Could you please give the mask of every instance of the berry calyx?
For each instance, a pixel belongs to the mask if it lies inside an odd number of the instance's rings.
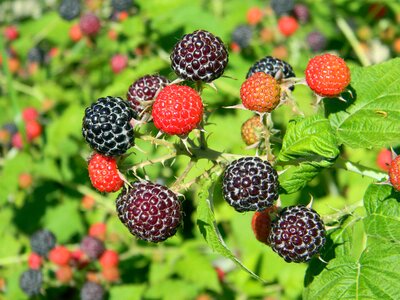
[[[274,110],[280,102],[281,96],[281,89],[279,84],[275,78],[268,74],[261,72],[257,72],[247,79],[242,85],[240,91],[240,96],[243,104],[248,110],[256,111],[261,113],[270,112]]]
[[[400,191],[400,156],[397,156],[391,161],[388,172],[389,176],[389,180],[393,187],[396,191]]]
[[[308,86],[318,95],[324,97],[337,97],[344,91],[351,81],[351,76],[350,71],[344,60],[336,55],[328,54],[323,54],[314,57],[309,61],[305,71],[305,76]]]
[[[90,179],[92,184],[97,190],[101,192],[105,192],[109,193],[118,191],[123,185],[124,181],[120,177],[118,171],[118,167],[115,159],[113,158],[96,153],[89,159],[88,170]]]
[[[200,95],[193,89],[187,86],[173,85],[169,85],[161,90],[156,99],[153,105],[152,114],[154,124],[157,128],[165,133],[172,135],[184,135],[189,133],[199,125],[203,116],[203,104]]]

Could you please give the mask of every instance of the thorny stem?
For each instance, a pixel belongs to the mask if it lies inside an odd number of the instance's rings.
[[[388,180],[388,174],[383,172],[378,171],[372,168],[367,167],[360,164],[351,162],[339,157],[336,161],[335,163],[335,167],[359,174],[360,175],[364,176],[369,177],[378,181]]]
[[[161,157],[145,161],[142,162],[133,166],[134,167],[129,168],[129,170],[131,170],[135,173],[140,168],[141,168],[157,163],[163,162],[176,156],[177,152],[175,151],[173,151],[168,154]]]
[[[181,185],[183,182],[183,181],[188,174],[191,170],[195,164],[196,163],[194,160],[190,160],[190,161],[186,167],[184,171],[176,180],[172,186],[169,188],[174,191],[178,191],[181,190]]]

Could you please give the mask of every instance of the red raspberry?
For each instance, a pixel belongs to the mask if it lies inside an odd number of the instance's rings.
[[[268,244],[268,237],[270,233],[271,229],[271,218],[270,214],[271,212],[276,210],[275,207],[271,207],[266,209],[262,211],[256,211],[253,216],[252,218],[251,225],[253,232],[257,240],[265,244]]]
[[[116,74],[120,73],[121,72],[127,67],[128,63],[128,59],[126,55],[119,54],[115,54],[111,59],[110,63],[112,71]]]
[[[95,204],[95,200],[92,196],[88,195],[84,195],[82,198],[81,203],[82,208],[89,210],[92,209]]]
[[[70,39],[74,42],[78,42],[83,36],[83,34],[79,25],[80,24],[75,24],[73,25],[72,25],[69,31],[69,35]]]
[[[7,26],[4,30],[4,36],[8,41],[12,41],[18,38],[19,36],[19,32],[17,28],[17,27],[10,25],[12,26]]]
[[[57,280],[61,283],[69,283],[71,280],[73,276],[73,270],[70,266],[66,265],[68,266],[60,266],[56,271],[56,275],[55,273]]]
[[[36,121],[38,119],[39,115],[39,113],[36,108],[32,107],[26,107],[22,112],[22,119],[26,122],[32,121]]]
[[[123,185],[123,181],[120,177],[118,173],[117,161],[113,158],[96,153],[90,158],[88,166],[89,176],[93,186],[101,192],[115,192],[119,190]]]
[[[119,281],[120,277],[120,273],[118,268],[116,267],[109,267],[111,268],[106,268],[102,269],[101,273],[103,278],[108,282],[115,282]]]
[[[382,148],[378,154],[377,159],[377,164],[381,169],[385,171],[389,171],[389,167],[392,160],[392,152],[389,150],[385,148]]]
[[[243,105],[248,109],[253,111],[264,112],[270,112],[276,108],[280,101],[281,90],[280,86],[276,80],[270,75],[263,72],[257,72],[248,78],[242,85],[240,91],[240,96],[242,100]]]
[[[28,121],[25,126],[26,126],[26,132],[28,141],[31,141],[37,138],[41,135],[42,131],[42,127],[41,124],[34,120],[30,120],[32,121]]]
[[[105,240],[106,232],[106,224],[104,223],[94,223],[96,224],[92,224],[89,229],[89,235],[97,238],[104,241]]]
[[[351,81],[351,76],[350,71],[343,59],[337,56],[330,54],[323,54],[314,57],[309,61],[305,71],[305,75],[307,83],[309,86],[317,95],[325,97],[335,97],[340,95],[344,91]]]
[[[202,100],[199,94],[193,89],[187,86],[173,85],[169,85],[162,89],[155,100],[153,106],[152,115],[155,126],[162,131],[171,135],[183,135],[187,134],[197,127],[202,120],[203,110]]]
[[[99,18],[95,15],[91,13],[87,13],[87,14],[81,17],[79,24],[81,30],[83,34],[90,36],[95,36],[99,31],[101,26]]]
[[[280,17],[278,21],[278,28],[282,35],[288,37],[294,34],[297,30],[299,26],[297,21],[294,17],[285,15],[285,16]]]
[[[68,265],[69,262],[71,258],[71,253],[66,247],[62,246],[57,246],[51,250],[48,255],[50,261],[57,265],[62,266]]]
[[[263,17],[263,11],[258,7],[252,7],[247,11],[247,15],[246,16],[248,24],[253,25],[260,23]]]
[[[83,268],[89,264],[89,261],[84,252],[80,249],[77,249],[71,252],[71,265],[77,267],[78,269],[82,269]]]
[[[20,132],[15,133],[12,137],[11,142],[12,146],[18,149],[22,149],[23,147],[23,141],[22,136]]]
[[[388,171],[390,183],[391,183],[393,187],[396,191],[400,191],[400,156],[398,156],[392,160],[390,164],[389,171]]]
[[[29,255],[28,260],[28,264],[30,269],[35,269],[37,270],[41,268],[42,262],[42,257],[39,255],[33,252]]]
[[[112,250],[106,250],[101,256],[99,259],[99,261],[100,265],[104,268],[109,268],[118,266],[119,260],[119,254],[116,252]]]
[[[29,188],[32,184],[32,183],[33,182],[32,175],[28,173],[21,173],[18,177],[18,184],[20,188],[25,189]]]

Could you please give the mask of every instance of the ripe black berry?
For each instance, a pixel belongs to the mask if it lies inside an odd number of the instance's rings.
[[[62,0],[58,11],[60,16],[64,19],[69,21],[75,18],[80,15],[81,9],[81,5],[79,0]]]
[[[124,154],[134,143],[134,134],[132,126],[130,123],[131,119],[134,118],[135,114],[129,103],[118,97],[109,97],[100,98],[94,103],[90,107],[86,108],[83,120],[82,133],[87,142],[93,149],[102,154],[108,156],[116,156]]]
[[[89,281],[85,283],[81,289],[80,294],[80,299],[83,300],[100,300],[104,299],[104,296],[105,292],[103,287],[97,283]]]
[[[317,31],[312,31],[314,32],[309,33],[307,37],[307,42],[311,50],[315,52],[318,52],[324,49],[327,43],[327,39],[326,38],[321,32]]]
[[[144,110],[144,106],[142,104],[143,101],[149,101],[154,99],[157,92],[170,83],[170,82],[166,77],[159,75],[146,75],[133,82],[129,89],[127,95],[127,100],[130,102],[133,109],[139,117],[143,110]]]
[[[56,238],[54,234],[48,230],[44,229],[42,230],[37,231],[31,236],[30,241],[31,250],[41,256],[46,256],[49,251],[55,247],[56,243]]]
[[[123,11],[127,11],[132,7],[133,3],[133,1],[131,0],[112,0],[111,4],[114,9],[115,10],[119,12]]]
[[[176,74],[183,79],[193,81],[199,81],[210,82],[220,77],[223,73],[228,61],[228,53],[223,43],[220,38],[205,30],[197,30],[192,33],[184,35],[180,41],[176,44],[170,57],[172,67]]]
[[[45,58],[46,54],[44,50],[40,47],[36,46],[36,47],[31,48],[28,53],[28,55],[27,57],[29,62],[35,63],[42,64],[45,62]]]
[[[299,23],[304,24],[308,22],[309,18],[309,10],[307,6],[303,4],[296,4],[293,9],[293,13],[299,22]]]
[[[174,235],[181,222],[182,216],[182,211],[181,204],[176,194],[164,186],[146,181],[131,183],[132,188],[124,189],[118,197],[116,201],[116,206],[119,217],[123,224],[128,228],[131,233],[140,239],[152,242],[160,242]]]
[[[253,30],[251,26],[247,25],[239,25],[233,31],[231,36],[232,42],[236,43],[241,49],[248,47],[251,41],[253,33]]]
[[[288,13],[293,9],[295,0],[271,0],[271,4],[270,4],[273,10],[277,16],[280,16]]]
[[[226,201],[239,212],[250,211],[260,211],[272,206],[274,201],[278,198],[278,189],[279,185],[277,172],[273,168],[267,161],[264,161],[257,157],[245,157],[234,161],[228,165],[224,173],[223,182],[223,195]]]
[[[95,237],[89,236],[85,236],[87,237],[84,237],[80,244],[80,248],[90,259],[94,260],[100,257],[103,253],[105,250],[105,246],[103,242]]]
[[[36,270],[30,269],[22,273],[19,279],[19,283],[20,287],[24,292],[26,294],[30,297],[34,296],[39,294],[42,285],[43,279],[42,274],[40,270]]]
[[[276,220],[273,221],[271,231],[268,240],[273,250],[276,252],[288,262],[308,262],[324,245],[326,240],[325,235],[325,230],[323,222],[317,212],[310,208],[303,206],[291,206],[283,209]]]

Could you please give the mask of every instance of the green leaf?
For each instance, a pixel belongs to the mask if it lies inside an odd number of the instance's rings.
[[[128,299],[133,300],[138,300],[142,299],[142,295],[145,289],[145,285],[121,285],[117,286],[114,286],[110,288],[109,293],[110,293],[109,298],[111,300]]]
[[[380,147],[392,145],[398,143],[400,136],[400,103],[398,100],[400,95],[400,57],[383,63],[367,67],[352,67],[351,70],[352,77],[351,86],[356,92],[354,102],[350,99],[347,104],[338,103],[334,100],[325,101],[329,119],[335,131],[340,143],[354,148],[375,147]]]
[[[201,189],[198,194],[197,220],[197,224],[201,233],[208,244],[213,250],[227,258],[232,260],[240,267],[256,279],[263,282],[263,279],[262,279],[252,271],[242,264],[242,263],[232,252],[227,246],[224,241],[218,229],[213,210],[213,181],[216,181],[216,178],[210,178],[200,183]]]
[[[143,299],[161,299],[165,300],[186,299],[195,299],[195,297],[199,291],[196,286],[184,281],[185,280],[179,280],[171,279],[158,283],[160,284],[150,286],[148,290],[145,293]]]

